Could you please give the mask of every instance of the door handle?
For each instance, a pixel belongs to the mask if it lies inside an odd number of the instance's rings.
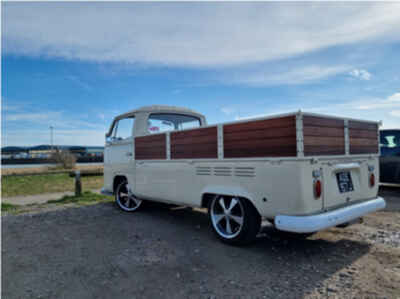
[[[133,155],[132,152],[127,152],[126,155],[127,156],[129,157]]]

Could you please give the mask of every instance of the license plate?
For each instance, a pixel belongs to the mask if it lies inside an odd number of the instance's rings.
[[[336,174],[337,180],[338,185],[340,193],[350,192],[354,190],[354,189],[351,177],[350,172],[340,172]]]

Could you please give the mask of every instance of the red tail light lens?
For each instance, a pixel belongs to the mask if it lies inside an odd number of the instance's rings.
[[[322,185],[320,180],[316,180],[314,183],[314,193],[315,199],[319,199],[321,197],[322,189]]]
[[[375,177],[374,173],[371,173],[369,177],[369,185],[371,188],[375,186]]]

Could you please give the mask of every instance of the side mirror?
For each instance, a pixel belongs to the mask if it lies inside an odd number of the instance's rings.
[[[115,137],[107,136],[107,133],[106,135],[106,144],[108,145],[114,142],[116,139]]]

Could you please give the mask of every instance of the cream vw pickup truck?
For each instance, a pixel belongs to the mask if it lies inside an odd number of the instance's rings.
[[[208,126],[204,116],[189,109],[166,106],[150,106],[131,111],[115,118],[107,134],[104,156],[104,194],[114,194],[116,202],[123,211],[135,212],[148,200],[198,207],[208,208],[211,225],[217,236],[223,241],[233,244],[242,244],[251,242],[259,231],[262,220],[269,220],[278,230],[302,234],[311,233],[331,227],[350,223],[364,215],[386,207],[384,199],[377,197],[379,172],[378,123],[374,122],[299,112]]]

